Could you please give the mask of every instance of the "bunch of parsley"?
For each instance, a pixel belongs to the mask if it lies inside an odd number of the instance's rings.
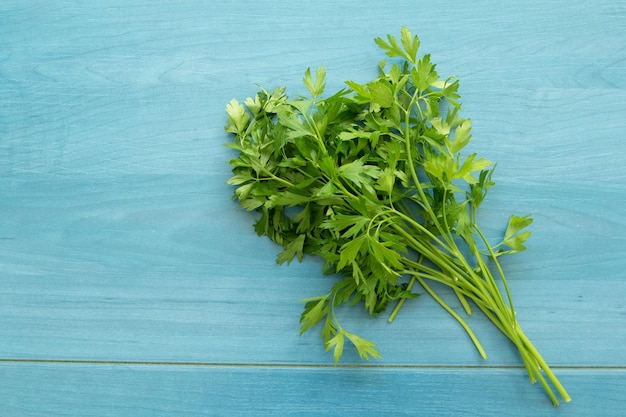
[[[234,176],[228,182],[236,187],[235,196],[245,209],[261,213],[254,230],[285,247],[276,260],[280,263],[302,260],[304,254],[314,254],[325,260],[324,271],[342,276],[325,294],[307,299],[301,318],[301,333],[321,324],[321,334],[327,350],[333,350],[335,362],[341,358],[346,338],[364,359],[381,357],[373,343],[345,329],[338,320],[334,310],[341,305],[362,303],[372,316],[384,311],[392,301],[396,303],[390,322],[406,299],[413,298],[412,288],[416,282],[461,324],[484,359],[485,351],[463,318],[441,299],[428,282],[435,281],[452,289],[468,315],[472,312],[469,299],[516,345],[532,382],[539,381],[555,405],[559,404],[549,380],[565,401],[570,401],[566,391],[517,323],[512,298],[498,257],[524,250],[524,243],[531,233],[524,230],[532,221],[530,217],[511,216],[501,242],[492,245],[476,223],[477,211],[492,185],[493,164],[473,153],[461,155],[470,140],[471,120],[460,117],[458,79],[440,79],[428,54],[418,58],[419,39],[402,27],[400,40],[390,35],[374,41],[395,62],[390,65],[383,61],[379,64],[377,78],[365,84],[347,82],[347,88],[323,98],[325,72],[323,67],[305,72],[304,83],[311,96],[288,98],[284,87],[269,91],[262,89],[242,105],[235,98],[227,105],[228,123],[226,130],[236,136],[230,147],[239,153],[231,162]]]

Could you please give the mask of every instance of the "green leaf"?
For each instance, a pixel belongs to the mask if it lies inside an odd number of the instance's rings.
[[[226,106],[227,116],[227,125],[225,128],[227,132],[233,133],[239,135],[244,133],[248,125],[250,119],[250,115],[246,111],[243,105],[240,104],[237,100],[233,98]]]
[[[382,108],[386,108],[390,107],[393,103],[394,99],[393,92],[390,85],[387,81],[383,80],[378,80],[367,85],[371,98],[372,103],[379,105]]]
[[[345,238],[350,238],[355,236],[371,221],[368,217],[357,215],[336,214],[334,218],[328,219],[323,222],[319,227],[326,229],[332,229],[341,233],[341,236]]]
[[[323,319],[329,313],[328,302],[328,293],[327,295],[309,298],[301,301],[306,302],[306,303],[300,319],[301,326],[300,331],[300,335],[304,334],[307,331],[315,327],[319,321]]]
[[[454,140],[448,142],[450,152],[455,154],[462,150],[469,142],[471,138],[470,129],[471,131],[471,120],[467,119],[462,122],[456,128],[454,132]]]
[[[478,182],[470,185],[470,193],[468,197],[471,201],[475,209],[481,205],[485,198],[487,194],[489,189],[496,183],[492,181],[492,175],[495,169],[495,165],[491,170],[485,170],[481,171],[479,177]]]
[[[375,43],[390,57],[406,57],[406,55],[398,43],[397,39],[391,35],[387,35],[387,41],[379,37],[374,39]]]
[[[248,197],[247,199],[240,201],[240,205],[245,209],[249,211],[257,210],[259,208],[265,204],[268,200],[262,197],[255,196],[253,197]]]
[[[320,179],[316,178],[309,178],[303,179],[305,177],[298,173],[294,173],[292,180],[295,183],[293,187],[294,190],[299,190],[299,192],[303,192],[307,193],[307,198],[311,198],[308,195],[308,189],[311,185],[316,183]]]
[[[344,330],[340,330],[335,336],[326,342],[326,346],[325,350],[328,351],[333,348],[333,356],[336,365],[338,363],[343,353],[344,344],[345,338],[344,336],[345,332]]]
[[[367,88],[367,85],[358,84],[358,83],[351,81],[346,81],[345,83],[356,93],[358,100],[358,101],[366,103],[370,101],[371,99],[371,95]]]
[[[339,176],[352,182],[357,186],[362,186],[367,183],[371,183],[373,178],[378,178],[383,173],[377,166],[369,165],[365,165],[363,161],[359,159],[343,165],[339,167],[338,172]]]
[[[529,215],[521,217],[521,216],[512,215],[509,220],[505,234],[505,240],[520,232],[523,229],[527,227],[532,223],[533,219]]]
[[[280,252],[277,256],[277,263],[282,264],[286,262],[290,264],[294,257],[298,256],[297,257],[300,262],[303,258],[303,248],[306,236],[307,235],[301,234],[284,246],[284,251]]]
[[[299,116],[292,113],[290,114],[283,112],[279,116],[279,123],[289,129],[286,133],[289,139],[295,139],[305,137],[315,137],[315,134],[308,125],[305,125],[303,119]]]
[[[323,186],[316,192],[315,197],[329,198],[333,198],[336,197],[337,187],[332,183],[334,182],[328,182]]]
[[[239,186],[235,191],[235,193],[239,200],[245,200],[253,189],[256,183],[252,182]]]
[[[370,360],[370,358],[380,359],[381,356],[374,343],[368,340],[362,338],[354,334],[344,330],[345,335],[356,348],[360,357],[366,360]]]
[[[254,98],[250,97],[248,97],[245,101],[245,105],[251,113],[255,116],[260,113],[260,111],[262,107],[262,105],[260,101],[259,94],[256,94]]]
[[[420,42],[417,36],[413,36],[409,29],[405,27],[401,27],[401,42],[406,52],[407,58],[409,62],[415,62],[420,45]]]
[[[278,165],[279,167],[290,168],[299,168],[304,167],[307,165],[307,161],[303,158],[298,156],[294,156],[294,157],[284,160],[281,161]]]
[[[357,237],[341,246],[339,254],[340,255],[338,263],[336,269],[337,272],[341,271],[346,265],[351,265],[355,260],[358,254],[361,250],[367,238],[367,235],[361,235]]]
[[[369,139],[371,146],[375,148],[378,145],[380,138],[382,132],[378,131],[371,132]]]
[[[326,73],[323,65],[316,69],[316,78],[314,82],[311,73],[311,69],[307,68],[304,75],[303,82],[305,86],[310,93],[313,98],[321,96],[325,88],[325,84],[324,82]]]
[[[460,97],[458,93],[459,85],[459,81],[455,80],[450,83],[451,79],[449,79],[444,82],[442,91],[442,95],[447,101],[453,105],[458,107],[459,105],[457,101]]]
[[[327,314],[324,323],[321,333],[321,336],[325,343],[329,341],[337,332],[337,328],[334,323],[331,314]]]
[[[436,117],[430,120],[431,124],[436,131],[439,135],[446,136],[450,133],[451,129],[450,125],[444,120],[440,117]],[[451,152],[454,153],[456,152]]]
[[[364,164],[362,160],[357,160],[340,166],[338,172],[340,177],[344,178],[352,182],[357,185],[362,185],[364,177],[363,172],[363,166]]]
[[[464,236],[467,240],[472,239],[470,242],[471,250],[475,249],[473,239],[473,225],[470,218],[467,208],[466,201],[461,204],[457,206],[458,208],[454,214],[454,218],[456,219],[456,223],[455,228],[456,236]]]
[[[300,212],[296,213],[293,217],[294,222],[298,224],[296,229],[296,233],[303,234],[307,232],[311,229],[311,204],[307,203]]]
[[[479,181],[470,174],[477,171],[481,171],[491,166],[491,161],[481,158],[476,159],[476,154],[474,153],[467,157],[462,165],[459,169],[454,176],[454,178],[462,178],[469,184],[473,184]]]
[[[311,69],[307,68],[304,75],[303,82],[305,86],[312,96],[315,96],[315,91],[314,82],[311,75]]]
[[[310,201],[310,196],[303,194],[298,194],[288,191],[283,192],[275,194],[269,197],[269,207],[286,206],[291,207],[301,205],[306,203]]]
[[[374,257],[380,264],[389,266],[389,267],[397,269],[402,269],[402,264],[401,260],[402,256],[394,250],[387,247],[388,244],[381,243],[381,242],[371,237],[368,240],[369,247]]]
[[[228,180],[227,179],[227,184],[232,185],[240,185],[255,180],[255,178],[251,175],[250,171],[241,171],[243,172],[239,172]]]
[[[396,178],[395,172],[388,168],[384,168],[383,175],[381,175],[377,182],[376,189],[384,192],[389,195],[393,194],[393,189],[395,184]]]
[[[402,47],[400,45],[395,37],[391,35],[387,35],[387,41],[379,37],[375,38],[375,43],[390,57],[399,57],[404,58],[411,63],[415,62],[418,49],[420,44],[417,36],[412,35],[408,28],[402,26],[401,33],[401,37]]]
[[[269,208],[264,207],[258,211],[262,212],[261,213],[261,217],[254,223],[254,228],[258,236],[266,235],[269,228],[270,228],[269,219]]]
[[[529,215],[521,217],[513,214],[510,218],[504,235],[503,244],[512,249],[506,253],[513,253],[523,251],[527,248],[523,244],[530,236],[532,232],[526,231],[522,232],[522,230],[529,226],[533,220]]]
[[[433,153],[428,156],[423,163],[423,166],[426,171],[437,184],[446,187],[452,179],[464,176],[457,172],[458,170],[458,164],[456,160],[449,155],[442,153]]]
[[[331,290],[334,295],[334,305],[338,306],[347,302],[348,302],[353,295],[357,287],[352,277],[345,277],[342,281],[338,282],[334,285]]]
[[[359,265],[356,261],[353,261],[351,265],[352,269],[352,278],[353,278],[356,285],[358,286],[363,282],[365,281],[365,276],[363,271]],[[356,303],[356,298],[355,301]]]
[[[419,91],[424,91],[438,80],[438,75],[434,69],[435,67],[430,60],[430,55],[427,54],[419,60],[417,64],[417,68],[413,68],[411,75],[414,84]]]
[[[336,164],[335,160],[330,156],[323,156],[319,161],[319,166],[322,172],[328,176],[328,178],[333,179],[336,175],[336,173],[337,169],[335,164]]]
[[[316,75],[315,92],[316,92],[315,96],[318,97],[322,95],[325,89],[325,84],[324,82],[326,74],[325,69],[323,65],[322,65],[316,69]]]

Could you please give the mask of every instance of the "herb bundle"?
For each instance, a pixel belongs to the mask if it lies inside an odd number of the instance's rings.
[[[511,295],[498,257],[522,251],[530,233],[524,229],[533,221],[530,217],[511,216],[501,242],[492,245],[476,223],[477,211],[491,186],[494,166],[490,161],[462,151],[470,141],[471,121],[460,116],[459,81],[453,78],[441,79],[428,55],[418,57],[419,39],[402,27],[400,40],[390,35],[374,41],[395,62],[378,64],[378,77],[369,83],[346,82],[347,87],[325,98],[324,67],[305,71],[304,84],[310,95],[288,98],[284,87],[270,91],[263,89],[242,104],[234,99],[227,105],[227,131],[236,136],[230,147],[239,153],[231,162],[233,175],[228,184],[236,186],[235,197],[245,209],[261,213],[254,229],[285,248],[276,259],[280,263],[302,260],[304,254],[314,254],[324,259],[324,272],[342,276],[325,294],[306,299],[301,319],[301,333],[320,325],[326,350],[332,350],[336,363],[341,357],[347,339],[364,359],[381,357],[374,343],[346,330],[338,320],[334,310],[342,304],[362,304],[371,315],[377,315],[395,302],[389,321],[393,320],[405,300],[416,296],[411,291],[416,282],[461,324],[484,359],[488,356],[465,320],[432,289],[430,281],[450,287],[467,313],[473,313],[469,300],[516,346],[532,382],[539,381],[555,406],[559,403],[553,387],[566,402],[571,398],[517,323]]]

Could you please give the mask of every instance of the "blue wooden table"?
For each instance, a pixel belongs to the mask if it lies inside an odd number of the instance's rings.
[[[494,2],[356,1],[175,1],[113,0],[96,2],[3,0],[0,4],[0,416],[473,416],[626,416],[626,2],[622,0]],[[403,24],[418,35],[441,75],[459,76],[464,114],[474,122],[471,150],[498,163],[495,182],[479,222],[493,235],[501,233],[509,215],[532,213],[535,220],[527,251],[505,261],[520,323],[569,391],[574,401],[554,409],[539,385],[530,385],[514,348],[480,313],[468,319],[490,356],[485,363],[457,323],[427,295],[409,302],[392,325],[355,309],[339,313],[352,329],[376,342],[384,358],[365,363],[349,350],[337,368],[315,332],[298,336],[302,298],[324,293],[335,278],[320,275],[320,261],[308,258],[301,264],[278,266],[274,259],[280,248],[253,233],[254,216],[231,201],[228,137],[224,131],[226,103],[233,97],[243,100],[256,91],[255,84],[300,92],[303,70],[325,64],[329,89],[339,89],[345,80],[364,82],[376,77],[376,64],[382,57],[372,38],[397,33]]]

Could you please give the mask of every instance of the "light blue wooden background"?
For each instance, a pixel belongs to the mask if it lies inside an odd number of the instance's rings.
[[[298,416],[622,416],[626,406],[626,1],[599,0],[502,2],[492,1],[182,1],[109,0],[100,2],[3,0],[0,4],[0,416],[260,416],[271,415]],[[521,324],[568,389],[574,401],[554,410],[539,386],[530,385],[512,347],[479,314],[469,319],[490,355],[484,363],[457,324],[426,295],[407,305],[394,323],[369,319],[359,311],[342,312],[352,329],[377,342],[384,359],[368,364],[348,351],[342,367],[335,368],[315,332],[298,337],[299,299],[324,292],[333,278],[321,276],[318,260],[282,268],[273,263],[278,248],[252,231],[253,216],[230,201],[229,172],[224,106],[232,98],[244,99],[256,91],[255,83],[271,88],[282,84],[299,93],[303,69],[325,63],[329,89],[339,88],[345,80],[365,81],[374,77],[380,55],[372,38],[397,33],[403,24],[421,37],[423,52],[430,52],[440,74],[460,77],[464,114],[474,121],[473,151],[498,162],[496,181],[480,220],[492,237],[501,232],[509,213],[534,214],[529,251],[509,259],[506,265]]]

